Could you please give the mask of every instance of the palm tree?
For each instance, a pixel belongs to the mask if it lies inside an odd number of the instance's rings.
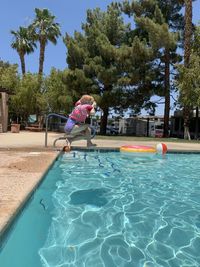
[[[187,69],[189,67],[191,50],[192,32],[192,0],[185,0],[185,20],[184,39],[184,65]],[[190,108],[190,107],[185,105],[184,110],[184,139],[190,139],[189,126]]]
[[[11,42],[11,47],[16,50],[19,55],[21,63],[22,74],[24,75],[26,73],[25,62],[25,55],[34,52],[34,48],[36,48],[36,45],[34,41],[31,37],[31,31],[30,27],[27,28],[23,27],[19,27],[19,29],[20,30],[16,31],[11,30],[11,34],[13,35],[14,39],[12,43]]]
[[[39,41],[40,46],[39,65],[39,69],[38,73],[41,77],[43,74],[43,67],[44,63],[45,49],[48,42],[49,41],[56,45],[57,41],[57,38],[61,35],[60,31],[60,27],[59,24],[54,22],[55,18],[49,11],[48,9],[40,9],[36,8],[35,11],[36,17],[32,24],[34,31],[35,36],[35,40]]]

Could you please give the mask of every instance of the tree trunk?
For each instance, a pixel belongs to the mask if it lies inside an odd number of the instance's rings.
[[[184,65],[187,69],[189,67],[191,50],[192,29],[192,0],[185,0],[185,30],[184,34],[185,36],[184,44]],[[184,106],[184,139],[188,139],[190,140],[189,126],[190,112],[190,107],[188,106]]]
[[[165,77],[164,84],[165,88],[164,89],[165,95],[165,99],[164,116],[164,126],[163,137],[169,137],[169,125],[170,107],[170,54],[168,49],[166,49],[165,52]]]
[[[149,123],[150,119],[148,117],[147,120],[147,131],[146,136],[149,137]]]
[[[184,65],[185,67],[189,67],[190,59],[191,50],[192,32],[192,0],[185,0],[185,22],[184,43]]]
[[[191,140],[189,128],[190,116],[190,108],[187,106],[185,106],[183,111],[184,121],[184,139],[186,139]]]
[[[38,73],[41,78],[43,74],[44,57],[45,53],[45,42],[44,40],[40,40],[40,48],[39,63],[39,71]]]
[[[195,139],[198,140],[198,139],[199,135],[198,137],[199,133],[199,109],[200,108],[196,107],[196,111],[195,122]]]
[[[22,73],[24,76],[26,72],[25,69],[25,60],[24,55],[25,54],[21,53],[18,55],[20,56],[21,66]]]
[[[100,129],[100,133],[101,135],[105,135],[106,133],[107,121],[108,117],[109,109],[110,108],[106,107],[102,109],[103,111],[103,116],[101,118]]]

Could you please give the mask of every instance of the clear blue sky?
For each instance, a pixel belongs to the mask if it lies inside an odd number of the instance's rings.
[[[61,25],[61,30],[63,37],[66,32],[72,36],[75,30],[81,31],[81,23],[86,21],[86,9],[91,9],[99,7],[103,10],[113,1],[111,0],[7,0],[1,1],[0,32],[0,58],[4,61],[8,61],[11,63],[17,63],[20,67],[20,63],[18,55],[10,46],[12,39],[10,32],[10,30],[18,30],[19,26],[26,26],[30,24],[34,17],[34,8],[48,8],[57,19],[56,21]],[[44,73],[48,75],[52,67],[55,67],[59,69],[63,69],[67,67],[66,60],[66,48],[61,37],[55,47],[53,44],[49,43],[46,50],[44,66]],[[39,48],[34,53],[26,57],[26,70],[32,72],[37,72],[38,69]],[[200,0],[196,0],[193,4],[193,22],[196,23],[200,20]],[[159,107],[157,114],[163,114],[163,107]],[[19,68],[20,72],[21,68]]]
[[[12,39],[10,32],[10,30],[18,30],[19,26],[26,26],[31,23],[34,17],[34,8],[48,8],[57,19],[55,20],[60,24],[63,37],[67,31],[71,36],[75,30],[81,30],[81,23],[85,21],[86,17],[86,10],[100,7],[103,11],[113,1],[109,0],[6,0],[1,2],[0,31],[0,58],[5,61],[9,61],[11,63],[16,63],[20,64],[19,58],[15,50],[13,50],[10,46]],[[61,37],[56,46],[50,43],[48,44],[45,55],[44,71],[47,75],[53,66],[60,69],[67,67],[66,62],[66,48]],[[38,71],[38,66],[39,48],[37,51],[32,54],[27,56],[26,59],[27,71],[36,72]]]
[[[61,31],[64,36],[66,32],[72,35],[75,30],[81,30],[81,23],[85,21],[87,9],[91,9],[99,7],[103,10],[113,1],[111,0],[6,0],[1,2],[0,31],[0,58],[5,61],[9,61],[11,63],[18,63],[20,67],[19,58],[15,50],[13,50],[10,46],[12,39],[10,32],[10,30],[17,30],[21,26],[27,26],[34,19],[34,8],[48,8],[56,17],[61,26]],[[45,58],[44,72],[48,74],[52,66],[63,70],[66,66],[66,49],[61,37],[56,46],[50,43],[47,47]],[[26,57],[27,70],[34,72],[38,72],[38,66],[39,48],[37,51]],[[196,0],[194,3],[193,14],[193,21],[196,23],[200,18],[200,0]]]

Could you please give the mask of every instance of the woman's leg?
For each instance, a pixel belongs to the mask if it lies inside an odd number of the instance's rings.
[[[70,134],[74,136],[81,134],[85,135],[84,134],[84,133],[89,126],[88,124],[82,124],[78,125],[79,124],[75,125],[74,126],[71,131]]]
[[[72,136],[73,134],[72,138],[68,138],[69,142],[71,143],[72,141],[76,141],[84,139],[88,140],[87,141],[87,146],[91,146],[93,145],[91,141],[91,131],[88,124],[85,124],[81,125],[75,125],[70,133]]]

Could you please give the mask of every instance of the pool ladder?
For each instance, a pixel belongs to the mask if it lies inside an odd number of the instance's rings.
[[[47,147],[48,141],[48,134],[49,118],[51,117],[55,117],[65,119],[67,122],[68,117],[66,117],[66,116],[55,113],[51,113],[47,115],[46,120],[45,137],[45,147]],[[55,139],[53,143],[53,147],[56,147],[56,142],[60,140],[66,140],[67,144],[69,144],[69,142],[67,138],[73,137],[70,135],[64,134],[64,136],[61,136]],[[91,125],[90,126],[92,134],[92,137],[93,139],[96,134],[96,127],[95,127]],[[91,121],[92,123],[92,120]]]

